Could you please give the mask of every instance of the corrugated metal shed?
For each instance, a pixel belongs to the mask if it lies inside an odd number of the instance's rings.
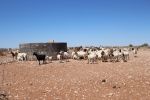
[[[32,52],[40,52],[45,54],[49,56],[53,56],[55,59],[56,57],[58,53],[58,52],[63,51],[67,51],[67,43],[64,43],[60,42],[58,43],[28,43],[20,44],[19,46],[20,52],[24,52],[28,54],[28,58],[29,60],[33,60],[33,58],[34,58],[32,54],[34,53]]]

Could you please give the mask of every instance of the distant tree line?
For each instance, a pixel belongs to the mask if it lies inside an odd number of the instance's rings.
[[[138,46],[139,47],[149,47],[149,44],[148,43],[144,43]],[[129,47],[134,47],[134,45],[133,44],[129,44]]]
[[[148,47],[150,45],[147,43],[143,43],[145,44],[140,45],[140,47]]]

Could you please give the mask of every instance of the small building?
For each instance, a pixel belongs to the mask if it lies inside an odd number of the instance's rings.
[[[51,42],[47,43],[28,43],[20,44],[19,46],[20,52],[24,52],[28,54],[28,59],[31,60],[32,60],[36,57],[33,56],[33,52],[39,52],[45,54],[49,56],[53,56],[54,58],[55,59],[57,55],[60,51],[67,51],[67,43],[57,42],[59,43],[55,42]]]
[[[7,52],[11,49],[8,48],[0,48],[0,52]]]

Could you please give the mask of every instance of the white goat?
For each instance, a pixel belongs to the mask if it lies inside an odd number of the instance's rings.
[[[129,60],[129,52],[127,51],[123,51],[124,56],[126,61]]]
[[[137,57],[137,49],[134,48],[133,53],[134,57]]]
[[[22,61],[27,60],[27,53],[18,53],[17,55],[17,59],[18,61]]]
[[[75,54],[74,50],[71,54],[71,55],[72,60]]]
[[[84,59],[86,59],[87,55],[87,52],[82,51],[78,51],[77,54],[78,58],[82,58],[81,57]]]
[[[60,54],[57,55],[57,60],[59,60],[59,62],[62,62],[62,55]]]
[[[89,63],[94,64],[94,62],[98,62],[96,61],[97,57],[97,54],[94,52],[90,52],[90,54],[88,56],[88,65]]]
[[[51,63],[52,63],[53,57],[51,56],[46,56],[46,60],[47,60]]]
[[[113,52],[113,55],[116,63],[116,60],[118,62],[122,56],[122,52],[120,52],[117,50]]]
[[[63,59],[66,59],[66,62],[70,62],[69,61],[70,56],[68,52],[64,52],[63,55]]]
[[[96,50],[96,53],[98,57],[98,59],[101,59],[102,57],[102,50],[98,50],[97,52]]]
[[[71,58],[75,60],[79,59],[78,58],[77,53],[73,51],[71,54]]]

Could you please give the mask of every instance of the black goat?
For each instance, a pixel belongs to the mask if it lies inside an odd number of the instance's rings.
[[[34,54],[39,62],[39,66],[40,65],[40,61],[43,60],[43,64],[44,64],[46,59],[46,55],[44,54],[40,54],[36,52],[35,53],[34,51],[33,56]]]
[[[10,53],[12,54],[13,60],[17,59],[18,52],[15,52],[11,51]]]

